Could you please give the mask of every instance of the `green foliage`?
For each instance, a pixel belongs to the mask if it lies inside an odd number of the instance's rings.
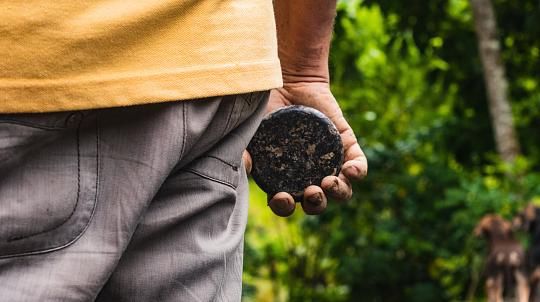
[[[524,153],[513,165],[501,163],[495,152],[470,9],[467,0],[408,1],[404,2],[386,0],[374,1],[344,0],[339,2],[331,59],[332,87],[369,160],[370,172],[367,180],[355,186],[354,200],[346,204],[330,204],[326,213],[318,217],[305,216],[299,209],[290,219],[276,218],[266,206],[266,197],[253,184],[250,214],[245,251],[244,300],[252,301],[481,301],[484,243],[472,236],[472,228],[483,214],[496,212],[509,219],[528,201],[540,198],[540,136],[536,134],[540,126],[540,56],[540,8],[535,0],[495,1],[514,115]]]

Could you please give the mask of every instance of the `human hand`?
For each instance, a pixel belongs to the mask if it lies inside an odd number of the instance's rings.
[[[345,119],[339,106],[329,88],[329,78],[328,62],[332,29],[336,12],[336,0],[298,0],[294,1],[282,0],[273,0],[274,5],[278,43],[278,53],[281,65],[284,87],[272,90],[267,111],[272,111],[280,107],[291,105],[302,105],[316,109],[322,112],[333,122],[340,134],[344,149],[344,162],[339,176],[328,176],[323,179],[320,186],[312,185],[304,189],[302,205],[305,213],[314,215],[322,213],[326,209],[328,196],[337,201],[349,200],[352,195],[351,181],[357,181],[366,176],[368,167],[366,158],[359,145],[351,127]],[[278,216],[289,216],[294,212],[296,204],[292,196],[284,191],[269,197],[268,205]],[[251,167],[251,158],[245,151],[244,158],[247,168]]]
[[[337,201],[346,201],[352,197],[352,190],[351,181],[358,181],[367,175],[367,160],[359,145],[352,129],[345,119],[339,106],[331,92],[327,82],[318,82],[286,81],[284,87],[272,90],[267,108],[267,112],[273,111],[281,107],[292,105],[301,105],[314,108],[322,112],[334,123],[340,134],[344,148],[344,163],[338,176],[328,176],[323,179],[320,186],[312,185],[304,189],[304,197],[301,203],[305,213],[312,215],[321,214],[326,209],[328,197]],[[296,205],[293,196],[285,192],[279,192],[273,196],[269,196],[268,204],[274,213],[280,216],[289,216],[294,212]],[[244,154],[244,161],[247,171],[251,171],[251,158],[246,150]]]

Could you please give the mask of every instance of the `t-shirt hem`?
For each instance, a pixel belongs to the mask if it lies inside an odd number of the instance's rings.
[[[201,69],[184,69],[164,71],[155,74],[111,76],[104,76],[105,80],[100,80],[96,78],[58,81],[42,80],[24,80],[12,81],[0,79],[0,113],[22,113],[82,110],[118,107],[176,101],[186,100],[267,90],[283,86],[279,62],[270,61],[244,64],[231,64]]]

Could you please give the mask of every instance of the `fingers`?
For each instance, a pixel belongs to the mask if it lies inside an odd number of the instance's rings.
[[[327,206],[327,199],[322,189],[317,186],[311,185],[304,190],[304,199],[302,202],[302,207],[305,213],[309,215],[317,215],[323,213]]]
[[[337,201],[346,201],[352,198],[352,186],[348,178],[341,172],[340,175],[336,177],[337,176],[328,176],[323,179],[321,185],[322,190],[331,198]]]
[[[248,151],[246,150],[244,150],[242,157],[242,158],[246,172],[249,175],[251,173],[252,167],[252,159]]]
[[[362,179],[367,175],[368,171],[368,164],[367,159],[365,155],[359,145],[354,134],[352,130],[342,134],[342,137],[344,145],[345,155],[345,162],[342,167],[342,173],[349,179],[354,181],[358,181]]]
[[[306,188],[304,192],[304,197],[301,203],[304,212],[309,215],[317,215],[323,213],[327,206],[327,199],[323,191],[320,187],[312,185]],[[282,217],[287,217],[293,214],[296,206],[294,199],[291,195],[285,192],[280,192],[275,195],[268,201],[268,205],[275,214]]]
[[[323,213],[327,206],[328,201],[328,197],[337,201],[349,201],[352,197],[352,188],[351,181],[358,181],[364,178],[367,174],[368,166],[366,158],[359,146],[356,144],[349,148],[347,158],[352,158],[343,164],[341,172],[338,176],[328,176],[323,179],[320,187],[314,185],[307,187],[304,191],[304,198],[301,204],[305,213],[309,215],[317,215]],[[295,209],[295,202],[293,197],[289,193],[281,192],[272,197],[269,201],[268,204],[274,213],[279,216],[286,217],[292,215]],[[246,158],[250,155],[246,151],[244,154],[244,162],[251,163],[251,158]],[[247,170],[248,164],[245,165]]]
[[[368,170],[368,165],[367,161],[365,157],[358,157],[358,158],[351,160],[346,161],[342,166],[341,173],[348,179],[352,181],[359,181],[366,177]]]
[[[324,178],[319,186],[309,186],[304,191],[304,197],[301,204],[306,214],[321,214],[325,209],[329,199],[343,202],[352,198],[352,187],[351,182],[362,180],[368,174],[368,165],[366,157],[359,145],[356,135],[344,116],[342,111],[329,89],[328,84],[287,81],[283,88],[272,90],[268,107],[272,110],[278,107],[291,104],[302,105],[315,108],[327,115],[334,124],[340,134],[344,150],[344,161],[339,176],[328,176]],[[275,195],[269,203],[273,211],[280,216],[288,216],[294,212],[294,198],[288,193],[280,193]],[[275,209],[279,204],[282,211],[278,214]],[[282,198],[280,202],[275,201],[278,195]]]
[[[268,201],[268,205],[275,214],[282,217],[287,217],[293,214],[296,206],[295,202],[293,198],[290,194],[284,192],[280,192],[275,195]]]
[[[317,215],[321,214],[326,210],[328,201],[326,196],[328,196],[338,201],[344,201],[349,200],[352,196],[352,187],[348,179],[341,173],[339,177],[333,176],[328,176],[323,179],[321,187],[313,185],[307,187],[304,191],[304,196],[301,204],[305,213],[309,215]],[[296,206],[294,199],[289,193],[281,192],[275,195],[268,201],[268,205],[275,214],[282,217],[287,217],[293,214]]]

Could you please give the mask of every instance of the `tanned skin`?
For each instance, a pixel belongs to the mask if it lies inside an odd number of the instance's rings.
[[[302,105],[314,108],[326,114],[333,122],[339,131],[343,142],[345,153],[345,159],[341,172],[338,176],[328,176],[323,179],[320,187],[313,185],[305,188],[302,206],[305,213],[313,215],[321,214],[326,208],[328,198],[338,201],[346,201],[352,197],[352,189],[351,182],[360,180],[367,175],[368,166],[366,158],[358,143],[354,132],[344,117],[340,108],[330,89],[330,82],[328,60],[334,20],[336,13],[336,0],[275,0],[274,5],[278,39],[279,58],[281,63],[284,86],[271,91],[268,108],[268,112],[287,105]],[[294,212],[296,205],[292,196],[284,191],[269,197],[268,204],[274,213],[280,216],[289,216]],[[251,158],[246,151],[244,158],[248,171],[251,166]]]

